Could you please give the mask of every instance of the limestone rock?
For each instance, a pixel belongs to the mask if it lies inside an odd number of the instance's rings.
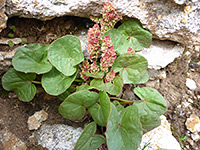
[[[188,117],[185,124],[188,130],[194,133],[196,132],[200,132],[200,120],[198,116],[194,114],[192,114],[189,119]]]
[[[8,27],[6,26],[8,18],[5,13],[5,8],[1,8],[1,3],[0,6],[0,33],[4,28]],[[0,0],[0,2],[1,2],[1,1]]]
[[[76,129],[70,126],[62,124],[48,125],[43,124],[39,130],[34,132],[33,135],[36,139],[38,143],[49,150],[73,150],[74,147],[78,139],[82,132],[82,128],[78,128]]]
[[[163,0],[158,2],[157,0],[145,0],[141,1],[137,0],[136,1],[124,0],[109,0],[115,7],[117,12],[123,16],[127,16],[131,18],[136,18],[140,20],[144,26],[154,34],[157,38],[162,39],[166,39],[179,42],[185,45],[200,45],[200,7],[200,1],[195,0],[187,2],[186,4],[184,0],[173,0],[175,1]],[[100,15],[102,8],[102,4],[105,0],[57,0],[33,0],[29,1],[25,0],[7,0],[6,11],[9,17],[13,16],[17,16],[29,18],[36,18],[42,20],[48,20],[57,17],[68,15],[73,16],[88,17],[91,15]],[[183,3],[186,5],[179,5]]]
[[[195,90],[197,87],[195,81],[191,79],[187,78],[186,79],[186,86],[191,90]]]
[[[48,117],[48,114],[43,110],[40,111],[36,112],[35,111],[34,115],[33,115],[28,118],[28,122],[27,120],[29,130],[36,130],[41,126],[41,122],[45,121]]]
[[[19,44],[23,41],[22,40],[21,38],[0,38],[0,44],[3,44],[8,45],[8,42],[11,41],[14,43],[12,44]]]
[[[166,67],[169,63],[173,62],[175,58],[180,57],[184,50],[184,47],[180,45],[170,41],[152,40],[152,45],[150,47],[146,48],[139,52],[137,53],[145,57],[148,61],[148,68],[155,69],[160,69]]]
[[[4,129],[0,131],[0,142],[2,142],[3,148],[5,150],[26,150],[27,148],[24,142],[22,141],[12,133],[5,128]]]
[[[158,127],[147,133],[143,135],[142,140],[140,146],[138,150],[142,150],[146,144],[147,148],[146,146],[145,150],[165,149],[170,149],[177,150],[181,150],[180,144],[176,141],[175,137],[172,136],[172,133],[170,129],[170,125],[166,119],[166,117],[162,115],[160,118],[161,118],[161,125]]]

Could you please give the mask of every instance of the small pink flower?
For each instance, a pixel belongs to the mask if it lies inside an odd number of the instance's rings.
[[[123,18],[118,14],[116,12],[114,9],[114,8],[111,3],[107,2],[106,1],[103,5],[104,7],[103,11],[103,15],[102,15],[103,17],[100,22],[101,26],[101,29],[102,35],[109,30],[112,29],[117,22]]]
[[[115,74],[114,70],[111,70],[106,76],[105,78],[105,82],[112,82],[114,80],[115,76]]]
[[[96,61],[94,61],[91,65],[90,72],[94,74],[94,75],[99,72],[99,66],[98,66]]]
[[[103,52],[100,61],[101,70],[105,72],[106,74],[108,71],[108,70],[112,65],[117,56],[116,55],[116,51],[113,46],[112,43],[112,42],[109,36],[107,34],[102,41],[102,45],[101,50]]]
[[[99,53],[100,48],[100,44],[99,42],[101,39],[100,28],[98,24],[95,24],[93,27],[88,30],[88,50],[89,56],[91,60],[97,60]]]
[[[135,53],[135,51],[130,47],[129,46],[127,54],[128,53],[136,54]]]

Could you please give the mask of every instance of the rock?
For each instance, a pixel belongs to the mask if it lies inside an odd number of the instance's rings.
[[[29,130],[36,130],[41,126],[41,122],[45,121],[48,117],[48,114],[43,110],[40,111],[36,112],[35,111],[34,115],[33,115],[28,118],[28,122],[27,120]]]
[[[158,38],[163,40],[164,39],[175,41],[181,43],[185,45],[200,45],[200,10],[200,1],[195,0],[188,2],[184,5],[178,5],[186,2],[183,0],[175,0],[175,2],[167,0],[163,0],[158,2],[155,0],[132,1],[128,0],[109,0],[115,7],[117,12],[123,16],[127,16],[131,18],[136,18],[141,21],[145,28],[149,30]],[[85,1],[79,0],[34,0],[30,1],[24,0],[7,0],[6,9],[6,13],[9,17],[16,16],[30,18],[36,18],[42,20],[48,20],[57,17],[69,15],[72,16],[89,17],[91,14],[96,16],[100,14],[102,9],[102,4],[104,0],[90,0]]]
[[[77,34],[74,35],[77,36],[80,40],[81,44],[81,48],[84,56],[85,57],[88,59],[89,59],[88,48],[87,32],[89,30],[86,29],[82,29],[84,30],[80,30]]]
[[[23,47],[24,46],[21,46],[17,47],[15,49],[11,50],[4,52],[6,51],[1,51],[0,49],[0,75],[1,73],[1,72],[9,70],[10,66],[11,68],[12,63],[12,59],[15,53],[19,48]]]
[[[148,68],[155,69],[160,69],[166,67],[169,63],[173,62],[175,58],[180,57],[184,50],[184,47],[180,45],[170,41],[166,41],[154,40],[153,39],[152,44],[149,48],[146,48],[139,52],[137,53],[139,54],[146,58],[148,61]]]
[[[8,45],[8,42],[11,41],[14,43],[12,44],[19,44],[23,41],[22,40],[21,38],[0,38],[0,44],[3,44]]]
[[[73,150],[74,147],[78,139],[82,132],[82,128],[78,128],[76,129],[70,126],[62,124],[48,125],[43,124],[39,130],[34,132],[33,135],[38,143],[49,150]]]
[[[144,84],[148,87],[151,87],[157,89],[159,89],[160,85],[160,81],[159,80],[156,80],[152,81],[148,81]]]
[[[166,119],[166,117],[162,115],[160,118],[161,118],[161,125],[158,127],[147,133],[143,135],[142,140],[140,146],[138,150],[142,150],[146,144],[147,148],[146,146],[145,150],[165,149],[170,149],[177,150],[181,150],[180,144],[177,141],[172,135],[172,133],[170,129],[170,125]]]
[[[0,142],[2,142],[3,148],[5,150],[26,150],[27,148],[24,142],[22,141],[12,133],[5,128],[4,129],[0,131]]]
[[[193,114],[189,116],[191,117],[189,119],[188,117],[185,124],[187,128],[187,129],[193,133],[198,132],[200,132],[200,120],[198,116],[194,114]]]
[[[6,29],[6,25],[8,17],[6,16],[5,11],[5,6],[6,0],[0,0],[0,33],[5,27]]]
[[[195,82],[194,81],[194,80],[187,78],[186,79],[186,86],[191,90],[195,90],[196,88],[197,87]]]
[[[196,141],[200,140],[200,135],[197,133],[193,133],[195,134],[191,134],[191,138],[195,141]]]

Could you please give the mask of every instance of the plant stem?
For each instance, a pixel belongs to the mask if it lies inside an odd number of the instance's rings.
[[[126,100],[114,97],[110,97],[110,99],[112,99],[124,102],[125,103],[134,103],[134,101]]]
[[[73,81],[78,82],[82,82],[84,81],[80,79],[76,79]]]
[[[37,84],[41,84],[41,82],[37,81],[30,81],[33,83]]]

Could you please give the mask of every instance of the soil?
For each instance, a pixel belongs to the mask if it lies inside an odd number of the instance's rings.
[[[165,115],[170,123],[173,134],[182,146],[187,150],[200,149],[200,141],[193,141],[188,130],[186,128],[185,123],[187,118],[193,113],[200,117],[200,101],[197,96],[200,95],[200,67],[198,63],[200,60],[200,53],[191,48],[189,49],[186,48],[185,52],[190,51],[191,55],[186,55],[186,53],[162,70],[167,72],[167,78],[160,80],[160,84],[156,88],[165,98],[168,104],[168,109]],[[31,102],[27,103],[19,101],[15,93],[5,91],[0,85],[0,130],[6,127],[7,128],[27,145],[28,149],[46,149],[29,140],[29,137],[33,132],[28,130],[27,123],[28,117],[32,115],[38,110],[45,109],[49,116],[45,124],[55,124],[59,123],[71,125],[75,127],[82,126],[88,121],[87,119],[81,122],[76,122],[63,118],[58,112],[58,108],[61,101],[55,97],[47,95],[40,87],[35,97]],[[8,28],[13,25],[16,27],[15,37],[27,38],[28,44],[33,43],[49,44],[56,39],[68,34],[73,34],[84,28],[88,28],[92,26],[92,23],[89,19],[74,17],[65,16],[67,17],[56,18],[46,22],[33,19],[29,19],[14,17],[8,20],[7,28],[0,33],[0,37],[4,37],[8,38],[8,34],[13,31]],[[185,83],[187,75],[196,82],[198,87],[195,91],[191,91],[186,87]],[[183,102],[188,101],[188,99],[192,99],[193,103],[187,107],[183,107]],[[0,49],[8,52],[11,48],[6,45],[0,45]],[[185,137],[186,135],[186,140],[180,140],[180,138]],[[4,73],[5,72],[0,72],[0,78]],[[191,64],[187,63],[192,59]],[[12,47],[13,49],[19,45]]]

